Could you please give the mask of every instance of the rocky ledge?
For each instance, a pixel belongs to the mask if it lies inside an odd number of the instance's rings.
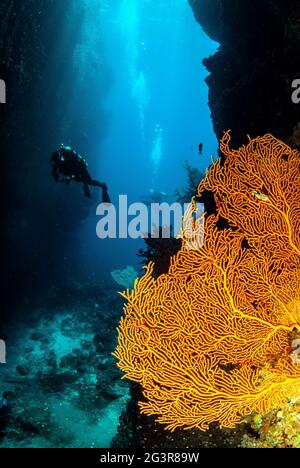
[[[196,19],[211,38],[219,42],[220,47],[216,54],[206,59],[204,63],[210,73],[207,79],[209,90],[209,102],[215,132],[219,140],[225,131],[231,128],[234,145],[239,146],[245,143],[248,134],[253,137],[269,133],[285,141],[293,140],[300,121],[300,104],[293,103],[292,98],[293,91],[292,84],[295,79],[300,79],[300,57],[299,53],[300,35],[300,4],[298,0],[189,0]]]

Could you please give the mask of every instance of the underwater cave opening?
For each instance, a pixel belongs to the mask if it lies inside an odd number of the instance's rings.
[[[40,28],[42,14],[37,8],[39,2],[29,2],[28,16],[33,27],[27,43],[36,45],[31,54],[22,48],[27,64],[22,64],[36,87],[30,108],[21,108],[15,127],[22,138],[12,161],[13,171],[18,167],[18,179],[22,202],[28,211],[24,217],[24,243],[17,243],[12,279],[18,270],[20,283],[26,283],[19,315],[8,334],[8,363],[0,367],[11,382],[11,375],[23,384],[8,384],[12,395],[7,402],[12,407],[12,416],[0,442],[0,447],[87,447],[91,446],[108,447],[116,433],[120,414],[126,407],[129,391],[110,355],[122,306],[118,301],[118,286],[111,283],[110,272],[129,264],[140,268],[138,253],[141,240],[128,241],[128,220],[122,225],[125,239],[99,240],[95,233],[96,203],[82,198],[81,187],[54,186],[50,176],[48,156],[63,141],[88,158],[91,172],[108,183],[112,199],[116,200],[121,192],[127,195],[131,204],[143,199],[152,190],[168,193],[170,205],[176,200],[175,190],[186,185],[186,175],[181,165],[184,160],[204,172],[217,148],[208,105],[208,91],[205,83],[206,71],[201,60],[215,51],[218,45],[209,39],[196,22],[188,2],[180,0],[108,0],[100,5],[98,0],[83,0],[69,3],[65,15],[61,14],[65,7],[58,2],[53,3],[53,17],[59,20],[59,28],[48,25],[51,15],[47,15],[47,28]],[[0,100],[6,99],[6,83],[1,81]],[[17,238],[21,227],[15,224],[9,233]],[[198,149],[200,140],[204,142],[203,156],[199,157]],[[8,383],[1,379],[1,391],[7,391]],[[124,207],[123,215],[135,216]],[[150,215],[147,221],[147,231],[153,219]],[[37,173],[42,175],[32,182],[32,176]],[[94,294],[87,294],[96,285]],[[136,219],[134,229],[139,230]],[[34,427],[35,433],[26,430]]]

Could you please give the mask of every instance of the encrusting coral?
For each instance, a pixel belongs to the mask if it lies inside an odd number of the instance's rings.
[[[273,411],[264,416],[257,415],[249,418],[249,422],[254,432],[254,438],[249,434],[244,434],[241,446],[245,448],[300,448],[300,414],[299,407],[300,401],[292,401],[282,406],[279,411]]]
[[[221,427],[231,428],[243,421],[246,416],[255,413],[263,415],[300,396],[300,364],[295,358],[294,339],[300,332],[300,186],[299,153],[270,135],[250,140],[248,145],[236,150],[229,149],[230,135],[227,131],[219,146],[226,157],[217,161],[208,171],[198,190],[199,197],[205,189],[213,193],[218,209],[217,214],[209,216],[205,221],[203,247],[191,250],[189,241],[184,235],[182,248],[172,260],[169,272],[155,279],[152,275],[153,264],[149,264],[143,277],[135,282],[134,290],[123,293],[127,301],[118,331],[119,339],[115,355],[126,377],[141,384],[145,400],[139,403],[142,413],[157,416],[157,420],[172,431],[177,427],[207,429],[210,423],[217,421]],[[226,220],[226,229],[220,229],[220,220]]]

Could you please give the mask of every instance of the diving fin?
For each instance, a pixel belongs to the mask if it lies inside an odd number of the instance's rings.
[[[111,202],[111,200],[108,192],[108,188],[106,184],[103,184],[102,187],[102,203],[106,203],[110,204]]]

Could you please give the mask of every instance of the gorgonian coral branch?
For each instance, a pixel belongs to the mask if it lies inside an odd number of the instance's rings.
[[[190,250],[188,241],[183,238],[182,250],[172,259],[169,272],[155,280],[152,275],[153,264],[148,265],[145,276],[135,284],[135,291],[123,293],[127,303],[119,328],[119,342],[115,355],[126,377],[141,384],[145,400],[140,406],[143,413],[158,415],[158,421],[172,430],[178,427],[206,429],[211,422],[218,421],[222,427],[233,427],[247,415],[254,412],[264,414],[288,399],[300,397],[300,365],[291,358],[291,335],[300,328],[300,241],[299,237],[300,207],[300,187],[299,154],[270,135],[250,141],[248,145],[234,151],[229,148],[230,134],[226,133],[221,143],[221,149],[226,156],[225,163],[218,161],[211,167],[199,188],[199,196],[205,189],[214,193],[218,208],[218,214],[210,217],[205,221],[203,247]],[[219,217],[226,218],[230,227],[221,231],[218,227]]]

